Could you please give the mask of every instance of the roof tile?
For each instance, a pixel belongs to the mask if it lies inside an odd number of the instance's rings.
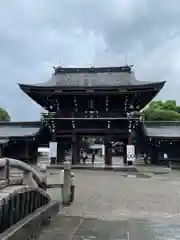
[[[42,84],[45,86],[122,86],[137,85],[141,85],[144,83],[149,83],[136,80],[133,74],[128,72],[106,72],[80,73],[76,72],[78,73],[63,73],[53,74],[50,80]]]
[[[3,125],[0,124],[0,138],[4,138],[17,137],[23,137],[34,136],[38,133],[39,129],[38,127],[31,127],[27,126],[25,127],[19,126]]]
[[[145,122],[145,128],[148,136],[151,137],[157,137],[162,138],[160,137],[166,138],[164,137],[171,138],[180,138],[180,122],[160,122],[156,121],[158,122]]]

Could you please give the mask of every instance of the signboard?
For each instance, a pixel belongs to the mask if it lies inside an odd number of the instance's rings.
[[[133,145],[128,145],[126,146],[127,154],[127,162],[134,162],[135,160],[135,146]]]
[[[50,142],[49,145],[49,158],[56,158],[57,156],[57,142]]]

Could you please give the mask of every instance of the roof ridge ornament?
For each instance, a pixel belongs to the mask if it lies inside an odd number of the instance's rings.
[[[69,67],[57,66],[59,67],[52,66],[55,71],[55,76],[58,73],[75,73],[79,72],[80,73],[89,73],[94,72],[98,73],[109,72],[126,72],[131,73],[131,69],[134,65],[130,64],[132,65],[117,66],[105,67],[100,67],[92,66],[84,68],[85,67]]]

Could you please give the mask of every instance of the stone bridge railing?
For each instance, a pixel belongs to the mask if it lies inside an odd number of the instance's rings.
[[[59,212],[59,207],[60,205],[58,201],[52,201],[50,194],[46,190],[48,186],[45,180],[45,176],[37,172],[32,168],[28,165],[14,159],[0,159],[0,240],[32,239],[36,239],[36,236],[39,231],[44,223],[49,219],[50,219]],[[71,190],[72,190],[71,181],[71,175],[67,166],[66,166],[63,172],[63,176],[64,182],[61,191],[63,195],[62,201],[65,201],[65,203],[72,201]],[[12,170],[14,168],[19,169],[23,172],[20,174],[14,174]],[[50,186],[52,190],[54,186]]]
[[[19,186],[13,185],[15,186],[8,186],[3,189],[1,189],[0,194],[0,233],[4,232],[6,230],[12,226],[14,224],[18,222],[22,219],[33,213],[34,211],[43,206],[51,202],[49,197],[43,190],[21,185]]]

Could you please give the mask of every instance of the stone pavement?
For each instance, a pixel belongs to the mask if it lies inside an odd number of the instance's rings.
[[[179,173],[173,172],[167,175],[156,175],[151,178],[132,178],[124,177],[120,172],[92,171],[87,171],[75,170],[76,180],[76,191],[75,202],[69,207],[62,209],[60,213],[42,233],[39,240],[54,239],[78,240],[83,239],[114,240],[131,239],[135,240],[154,239],[180,239],[180,178]]]
[[[125,220],[111,221],[103,220],[88,218],[64,216],[59,216],[52,221],[50,226],[49,226],[44,230],[38,240],[47,240],[51,239],[56,240],[91,240],[95,239],[100,240],[153,240],[157,239],[162,240],[180,240],[180,230],[179,226],[175,225],[168,226],[160,224],[155,224],[146,220]]]

